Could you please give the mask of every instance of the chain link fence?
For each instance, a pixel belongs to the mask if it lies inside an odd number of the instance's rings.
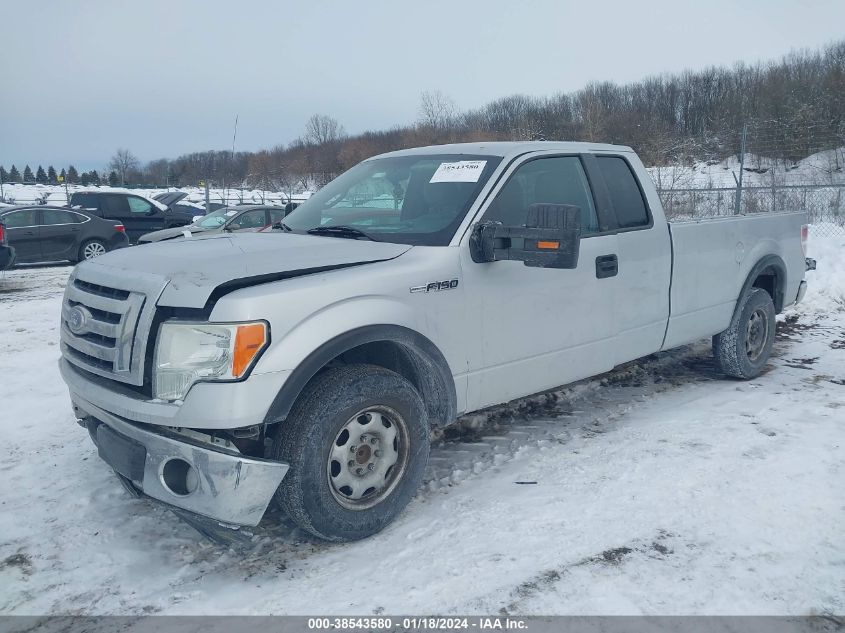
[[[807,212],[815,233],[820,235],[845,236],[845,185],[797,185],[789,186],[780,185],[767,187],[742,187],[739,203],[740,214],[768,213],[799,210]],[[675,220],[689,220],[736,215],[737,189],[732,187],[718,188],[664,189],[658,191],[668,218]]]

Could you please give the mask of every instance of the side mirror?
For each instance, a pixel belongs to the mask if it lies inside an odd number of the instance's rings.
[[[526,266],[565,269],[573,269],[577,267],[580,246],[581,224],[581,210],[579,206],[560,204],[533,204],[528,207],[526,226],[511,227],[495,222],[482,222],[475,227],[470,239],[471,258],[477,263],[499,261],[522,261]]]

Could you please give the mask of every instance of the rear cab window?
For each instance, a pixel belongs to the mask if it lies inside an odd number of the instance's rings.
[[[599,169],[604,179],[617,220],[619,229],[625,229],[648,228],[652,226],[652,221],[639,184],[627,160],[619,156],[608,156],[596,155],[596,161]]]

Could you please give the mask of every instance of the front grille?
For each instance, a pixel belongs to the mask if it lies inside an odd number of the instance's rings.
[[[62,307],[61,324],[61,346],[63,355],[66,360],[92,373],[134,385],[143,385],[144,357],[157,294],[150,298],[137,279],[116,279],[112,276],[107,280],[88,278],[93,273],[76,271],[67,286]],[[160,293],[162,285],[154,284]]]

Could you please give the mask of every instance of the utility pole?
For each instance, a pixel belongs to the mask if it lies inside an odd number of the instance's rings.
[[[236,139],[238,120],[239,116],[237,113],[235,119],[233,136],[231,156],[231,167],[234,171],[235,144]],[[228,186],[225,191],[226,201],[225,199],[225,204],[228,205]]]
[[[744,163],[746,150],[747,134],[747,124],[744,124],[742,129],[741,138],[741,142],[739,162],[739,176],[733,175],[737,185],[735,204],[735,215],[741,215],[742,184],[744,169]]]

